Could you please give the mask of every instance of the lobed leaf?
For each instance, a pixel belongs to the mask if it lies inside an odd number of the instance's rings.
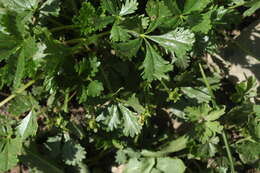
[[[138,5],[138,4],[137,0],[126,0],[125,4],[123,5],[122,6],[121,11],[120,9],[119,15],[122,16],[134,13],[137,9]]]
[[[123,132],[125,136],[135,137],[133,136],[140,134],[142,127],[141,122],[140,124],[139,119],[137,115],[121,104],[119,104],[119,108],[121,113],[122,113],[124,123],[124,127]]]
[[[157,43],[168,51],[172,53],[173,55],[176,54],[177,58],[185,55],[187,51],[191,50],[192,47],[194,42],[195,42],[195,37],[193,33],[190,30],[182,28],[178,28],[174,30],[165,34],[156,36],[147,36],[148,38]]]
[[[160,79],[159,80],[167,78],[166,72],[172,71],[173,68],[171,64],[162,58],[153,48],[147,40],[146,43],[146,54],[145,59],[141,67],[141,68],[145,69],[144,70],[142,74],[143,79],[145,79],[150,82],[151,82],[154,80]]]

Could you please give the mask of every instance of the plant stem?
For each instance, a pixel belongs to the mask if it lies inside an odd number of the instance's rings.
[[[2,101],[0,103],[0,107],[1,107],[17,96],[17,95],[21,93],[33,84],[35,83],[35,80],[32,80],[30,81],[26,84],[20,88],[12,94]]]
[[[199,62],[199,67],[205,84],[207,87],[212,98],[211,100],[214,108],[217,108],[218,107],[216,102],[215,100],[215,96],[209,83],[206,76],[201,64]],[[235,173],[234,165],[230,149],[226,136],[224,129],[223,128],[222,135],[222,136],[226,150],[230,164],[231,173]]]
[[[73,44],[81,42],[85,42],[88,41],[84,38],[74,38],[76,39],[67,40],[69,41],[64,41],[65,44]]]
[[[227,139],[224,129],[223,129],[222,133],[222,137],[225,145],[226,150],[230,164],[231,173],[235,173],[234,165],[231,153]]]
[[[63,25],[65,26],[61,26],[53,28],[48,31],[53,32],[55,32],[63,30],[71,30],[76,28],[80,28],[79,27],[78,25]]]
[[[90,38],[85,39],[87,38],[77,38],[65,41],[63,42],[66,44],[73,44],[81,42],[83,42],[87,45],[89,45],[95,41],[95,40],[99,38],[107,35],[111,33],[108,31],[109,32],[104,32],[97,34],[94,35],[89,37]]]
[[[201,74],[203,78],[203,80],[207,88],[212,99],[211,100],[212,103],[214,107],[217,107],[217,104],[215,100],[215,96],[209,83],[206,76],[201,64],[199,62],[199,66],[201,73]]]

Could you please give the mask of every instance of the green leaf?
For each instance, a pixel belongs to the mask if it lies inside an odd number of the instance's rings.
[[[243,143],[238,145],[237,146],[237,151],[239,154],[240,159],[244,162],[243,163],[248,164],[257,163],[255,162],[259,161],[260,156],[260,152],[259,147],[260,149],[260,143],[246,142]]]
[[[102,91],[104,90],[103,85],[102,83],[96,80],[92,81],[91,81],[87,88],[87,95],[92,97],[96,97],[101,95]]]
[[[22,83],[22,79],[25,77],[26,65],[26,60],[28,61],[29,57],[30,58],[37,52],[38,48],[34,38],[31,37],[27,39],[22,42],[20,52],[18,57],[14,81],[13,84],[13,88],[16,89],[20,87]]]
[[[18,160],[17,155],[20,154],[21,149],[22,147],[22,143],[20,138],[13,138],[15,139],[1,139],[1,141],[3,140],[4,142],[4,146],[0,151],[0,172],[5,172],[17,165]]]
[[[198,150],[196,156],[208,159],[208,158],[212,157],[216,156],[215,155],[218,151],[217,146],[218,148],[219,143],[219,139],[218,137],[214,137],[210,139],[207,143],[199,145],[198,148]]]
[[[143,40],[139,38],[136,39],[127,41],[128,42],[118,43],[113,44],[114,47],[119,54],[123,56],[128,58],[132,58],[132,57],[136,56],[136,55],[142,44]]]
[[[225,108],[219,109],[214,109],[209,106],[210,105],[204,104],[197,107],[186,107],[184,111],[186,112],[186,116],[188,117],[189,121],[193,122],[197,122],[196,126],[195,127],[195,136],[204,144],[212,137],[214,137],[218,132],[220,135],[221,131],[222,133],[223,127],[218,121],[214,121],[220,118],[225,112]]]
[[[138,4],[137,0],[126,0],[125,4],[123,5],[120,11],[119,15],[122,16],[134,13],[137,9],[138,5]]]
[[[248,101],[251,98],[253,98],[257,96],[257,91],[258,85],[257,81],[255,77],[252,76],[246,79],[246,80],[241,82],[235,86],[236,91],[237,92],[233,94],[232,93],[231,98],[234,102],[239,103],[244,101]]]
[[[17,48],[19,41],[20,40],[16,40],[18,39],[10,35],[5,34],[1,32],[0,33],[0,61],[4,60],[2,59],[7,59],[10,55],[14,54],[19,48],[18,46]]]
[[[260,105],[254,105],[253,109],[257,117],[260,118]]]
[[[129,40],[131,36],[128,34],[127,30],[123,29],[121,26],[114,24],[111,30],[111,33],[110,38],[113,42],[124,41],[122,42]]]
[[[18,89],[21,86],[23,77],[24,77],[25,65],[25,59],[24,50],[21,50],[20,55],[19,53],[18,60],[16,70],[14,81],[13,86],[14,89]]]
[[[225,114],[225,108],[219,109],[212,109],[209,105],[205,104],[203,104],[197,107],[189,107],[185,108],[185,113],[186,111],[187,115],[191,121],[201,121],[199,120],[208,121],[214,121],[218,119],[223,115]]]
[[[207,88],[205,87],[181,87],[181,91],[188,97],[194,99],[195,99],[199,102],[197,103],[209,103],[211,100],[211,96],[210,96]]]
[[[182,136],[165,144],[159,147],[159,151],[155,151],[143,150],[141,152],[142,155],[146,157],[160,157],[168,155],[168,154],[180,151],[186,148],[187,146],[188,141],[188,137],[186,136]]]
[[[127,108],[121,104],[119,104],[119,108],[122,114],[124,122],[124,126],[123,132],[125,136],[135,137],[133,136],[140,134],[142,127],[141,123],[139,122],[139,118],[135,113],[131,111]]]
[[[123,172],[124,173],[150,173],[152,169],[155,164],[155,159],[153,158],[144,158],[140,159],[140,162],[137,158],[134,158],[130,159],[126,167]]]
[[[33,107],[37,107],[38,105],[37,101],[31,96],[25,95],[18,95],[14,100],[10,102],[10,104],[8,108],[8,112],[14,115],[20,115],[27,111],[31,110]]]
[[[145,79],[149,82],[151,82],[158,79],[159,80],[167,78],[167,77],[165,73],[172,71],[173,68],[171,64],[163,59],[153,48],[147,40],[146,43],[146,56],[141,68],[144,68],[144,70],[142,74],[143,79]]]
[[[92,58],[88,61],[90,61],[91,72],[90,76],[93,77],[94,77],[99,70],[100,69],[98,69],[101,64],[101,63],[102,62],[98,61],[97,57],[93,57],[95,58]]]
[[[102,7],[102,8],[107,10],[109,12],[114,15],[118,15],[119,13],[118,7],[116,1],[117,0],[103,0],[101,1]]]
[[[176,0],[164,0],[164,3],[168,5],[167,6],[172,13],[172,14],[176,15],[180,15],[181,14],[181,10],[180,10]]]
[[[158,158],[157,161],[157,166],[156,164],[157,169],[158,169],[164,173],[184,173],[186,168],[182,160],[181,160],[177,158],[172,158],[167,157],[163,158]]]
[[[256,118],[252,119],[251,120],[249,123],[248,127],[250,135],[254,138],[252,139],[256,139],[255,140],[260,142],[260,121]]]
[[[248,17],[246,16],[251,16],[252,14],[256,12],[256,9],[257,11],[260,7],[260,1],[258,0],[254,0],[249,2],[245,5],[249,7],[250,7],[250,8],[246,10],[243,14],[243,16]]]
[[[151,172],[152,173],[164,173],[162,172],[156,168],[153,168]]]
[[[120,115],[118,110],[118,106],[116,105],[112,105],[112,106],[108,108],[108,110],[110,117],[105,121],[107,121],[108,129],[109,131],[113,131],[115,129],[119,127],[117,126],[121,123],[120,119]]]
[[[116,157],[115,158],[117,163],[120,164],[125,164],[127,161],[128,160],[127,157],[126,152],[125,154],[124,150],[118,150],[116,153]]]
[[[78,26],[80,27],[80,32],[84,35],[88,35],[96,31],[101,30],[114,21],[114,17],[110,16],[106,16],[102,14],[97,10],[95,8],[90,2],[84,2],[81,7],[77,16],[73,17],[73,23]]]
[[[59,168],[58,164],[55,163],[55,159],[50,159],[49,155],[47,156],[42,155],[42,150],[40,153],[37,149],[39,148],[33,143],[29,144],[31,145],[25,147],[24,150],[24,154],[20,157],[19,158],[21,162],[30,168],[30,172],[35,173],[44,173],[48,172],[55,173],[63,173],[64,171],[60,168]]]
[[[124,103],[127,104],[129,106],[131,106],[134,110],[140,114],[144,113],[145,112],[145,108],[141,105],[138,99],[135,94],[132,94],[131,98],[130,96],[129,99]]]
[[[18,126],[17,127],[17,131],[19,135],[20,135],[22,139],[25,139],[30,136],[35,136],[38,128],[37,119],[35,114],[34,111],[30,111],[28,115],[24,118],[22,120]]]
[[[63,147],[62,150],[63,151],[62,154],[63,159],[67,165],[70,165],[75,166],[80,163],[81,163],[84,158],[85,160],[86,154],[85,148],[84,148],[79,144],[69,140],[69,141],[66,142]]]
[[[151,32],[153,31],[166,20],[167,17],[171,16],[171,13],[169,9],[165,5],[163,1],[155,0],[149,0],[146,6],[146,9],[145,9],[147,13],[150,18],[150,24],[146,32],[146,34]]]
[[[117,104],[119,105],[113,105],[109,107],[108,107],[107,111],[102,112],[96,119],[97,123],[98,122],[102,121],[107,127],[105,127],[106,130],[111,131],[118,129],[123,130],[123,134],[126,136],[134,137],[136,135],[140,134],[142,127],[141,123],[139,122],[139,118],[136,113],[131,111],[126,107],[121,104]]]
[[[60,0],[49,0],[45,1],[41,6],[40,9],[40,13],[46,16],[52,15],[53,16],[58,16],[60,11],[60,4],[61,4]]]
[[[184,11],[183,9],[184,14],[186,14],[196,11],[201,11],[212,1],[210,0],[186,0],[184,6]]]
[[[211,12],[207,12],[207,13],[202,14],[196,13],[191,14],[193,15],[189,15],[187,21],[190,26],[192,31],[195,32],[199,32],[205,34],[207,34],[210,30],[212,28],[211,19]]]
[[[23,11],[30,10],[32,11],[36,9],[39,2],[39,0],[7,0],[9,1],[5,1],[4,5],[10,9],[14,10],[15,11]]]
[[[186,53],[187,51],[191,50],[192,47],[194,42],[195,42],[195,38],[193,33],[190,30],[182,28],[178,28],[166,34],[155,36],[147,36],[148,38],[157,43],[168,51],[172,53],[173,55],[176,54],[177,58],[179,57],[183,57]]]

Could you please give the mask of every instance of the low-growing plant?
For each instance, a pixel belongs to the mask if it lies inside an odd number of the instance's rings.
[[[259,0],[184,0],[139,0],[77,0],[0,0],[0,59],[1,63],[0,74],[1,100],[0,131],[0,172],[6,172],[19,164],[31,172],[57,173],[68,172],[104,172],[143,173],[178,173],[189,172],[226,173],[245,172],[250,169],[256,171],[260,169],[260,106],[256,102],[258,84],[254,76],[234,86],[222,74],[208,68],[203,57],[215,53],[228,42],[225,36],[255,13],[260,6]]]

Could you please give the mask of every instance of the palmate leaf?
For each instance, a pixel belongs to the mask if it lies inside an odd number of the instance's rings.
[[[178,28],[166,34],[155,36],[147,36],[148,38],[157,43],[168,51],[172,53],[173,55],[176,54],[177,58],[185,55],[187,51],[191,50],[192,47],[194,42],[195,42],[195,38],[193,33],[190,30],[182,28]]]
[[[120,11],[119,15],[122,16],[129,14],[131,14],[135,12],[137,10],[138,4],[137,0],[126,0],[125,4],[123,5]]]
[[[17,129],[18,134],[20,135],[22,139],[25,139],[30,136],[35,136],[37,131],[38,127],[36,116],[34,111],[32,111],[34,110],[30,111],[28,115],[23,119],[22,120],[18,126]]]
[[[167,78],[166,73],[172,70],[173,69],[172,65],[161,57],[153,48],[147,40],[146,42],[146,56],[141,68],[145,69],[144,70],[142,74],[143,79],[145,79],[150,82],[158,79],[160,80],[164,78]]]
[[[204,144],[200,144],[198,147],[197,153],[196,156],[203,158],[207,158],[214,157],[218,150],[217,148],[219,143],[219,139],[218,137],[215,137],[211,138],[208,142]]]
[[[22,139],[17,137],[13,139],[1,139],[1,142],[3,142],[3,148],[1,148],[0,153],[0,172],[5,172],[12,168],[17,164],[18,160],[17,155],[20,154],[21,149],[22,145]]]
[[[203,104],[197,107],[189,107],[185,108],[185,112],[187,113],[187,117],[189,117],[190,121],[199,121],[203,119],[204,120],[209,122],[210,121],[214,121],[218,119],[223,115],[225,114],[225,108],[219,109],[213,109],[207,104]]]
[[[106,16],[99,14],[99,11],[95,9],[95,7],[89,2],[84,2],[81,7],[78,15],[74,17],[73,18],[73,22],[80,27],[80,30],[83,35],[88,35],[96,31],[101,30],[114,21],[114,17],[110,16]]]
[[[216,109],[212,109],[209,105],[205,104],[202,105],[197,107],[189,107],[185,108],[186,115],[190,122],[197,122],[197,124],[195,127],[196,134],[198,139],[204,144],[212,137],[213,137],[217,134],[215,133],[221,133],[223,128],[223,126],[217,121],[216,120],[220,118],[225,112],[225,108]]]
[[[92,81],[91,81],[87,88],[87,95],[91,97],[95,97],[100,96],[101,92],[104,90],[103,85],[102,83],[96,80]]]

